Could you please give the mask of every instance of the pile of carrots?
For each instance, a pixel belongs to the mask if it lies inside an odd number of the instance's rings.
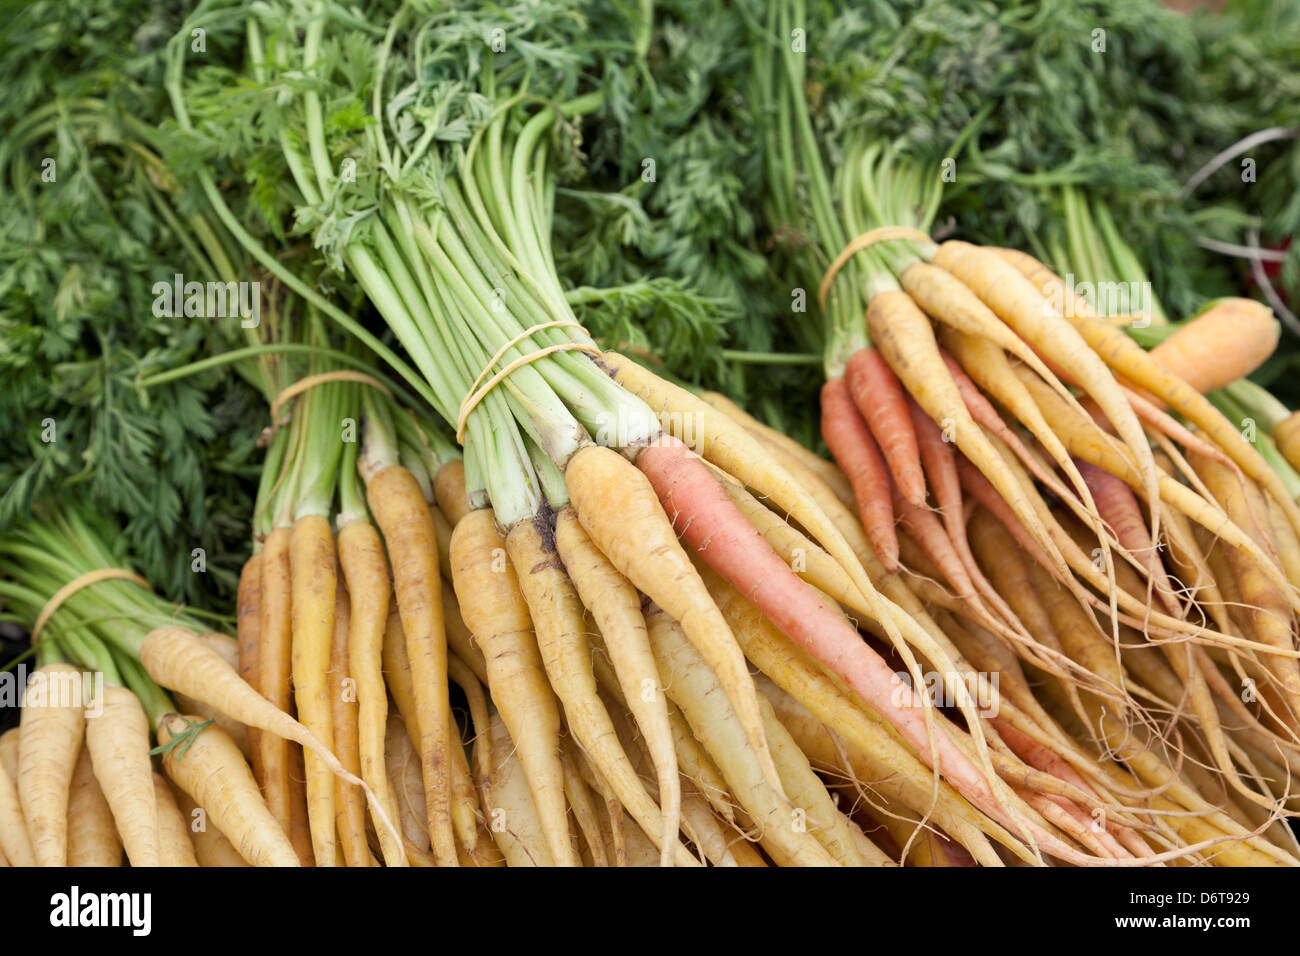
[[[503,57],[500,77],[521,83],[462,143],[402,113],[410,102],[377,81],[366,136],[386,182],[364,209],[366,228],[328,234],[353,185],[335,174],[320,94],[348,65],[320,55],[349,24],[261,4],[239,12],[254,74],[293,76],[275,109],[302,119],[305,141],[283,135],[286,182],[317,213],[315,238],[392,337],[373,335],[237,222],[210,173],[200,183],[240,251],[282,280],[285,291],[242,359],[267,398],[266,455],[230,634],[150,589],[101,519],[72,507],[42,510],[0,536],[0,590],[6,616],[30,630],[35,660],[19,727],[0,737],[0,863],[55,866],[1019,866],[1300,865],[1291,777],[1300,769],[1300,506],[1300,418],[1266,403],[1268,458],[1221,409],[1261,400],[1238,383],[1273,352],[1279,333],[1269,310],[1243,300],[1220,301],[1147,351],[1122,328],[1135,317],[1102,316],[1031,255],[928,236],[936,179],[866,138],[826,151],[812,136],[799,61],[768,49],[771,96],[798,140],[770,152],[802,170],[811,201],[766,197],[815,246],[791,257],[791,278],[816,286],[825,335],[821,457],[718,394],[694,391],[595,341],[575,319],[552,250],[553,135],[600,103],[598,92],[540,105]],[[402,9],[375,56],[378,72],[415,69],[425,28],[406,29]],[[181,44],[169,77],[180,129],[191,129]],[[775,0],[768,34],[789,37],[801,5]],[[409,33],[416,52],[388,57]]]

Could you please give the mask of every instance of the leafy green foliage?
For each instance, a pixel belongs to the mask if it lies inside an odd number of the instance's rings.
[[[29,4],[7,24],[0,53],[0,76],[8,91],[0,112],[8,132],[0,158],[0,328],[0,421],[0,528],[68,499],[114,517],[130,550],[155,587],[176,598],[211,606],[231,594],[248,539],[248,516],[258,459],[256,422],[260,399],[239,377],[213,375],[176,382],[147,391],[136,385],[138,378],[229,347],[238,333],[237,320],[154,317],[152,285],[181,272],[192,278],[215,279],[186,209],[176,207],[177,179],[153,158],[151,130],[169,108],[162,90],[162,47],[181,21],[176,5],[78,0]],[[205,551],[206,574],[191,571],[194,548]]]

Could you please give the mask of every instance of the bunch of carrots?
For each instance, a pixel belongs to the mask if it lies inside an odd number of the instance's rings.
[[[351,22],[327,4],[200,5],[191,22],[244,39],[248,72],[187,78],[185,42],[172,43],[168,86],[182,135],[207,133],[202,96],[255,95],[288,133],[251,147],[250,178],[283,158],[284,190],[334,274],[385,326],[377,336],[322,292],[322,276],[242,225],[210,171],[195,174],[233,245],[285,293],[248,349],[170,375],[241,361],[267,397],[266,457],[230,635],[151,591],[99,521],[70,510],[45,512],[0,537],[0,591],[7,615],[32,631],[37,665],[17,730],[0,739],[0,854],[22,864],[458,866],[1300,865],[1300,846],[1285,822],[1300,806],[1288,780],[1300,767],[1300,511],[1294,498],[1295,420],[1238,381],[1272,353],[1278,329],[1266,309],[1235,299],[1137,343],[1148,316],[1103,315],[1033,257],[927,235],[943,190],[935,169],[863,134],[846,143],[819,143],[806,105],[807,63],[784,42],[804,20],[800,0],[773,0],[755,46],[755,103],[772,169],[769,217],[800,241],[781,265],[816,290],[824,347],[823,459],[717,394],[695,392],[596,342],[577,321],[551,247],[557,170],[578,151],[578,123],[603,102],[599,88],[539,93],[552,69],[518,44],[487,61],[450,54],[466,42],[451,23],[403,4],[382,34],[356,43]],[[1277,444],[1267,459],[1224,412],[1258,414]],[[448,74],[423,100],[411,93],[432,63]],[[348,159],[376,178],[365,191],[341,172]],[[361,64],[366,106],[354,99]]]

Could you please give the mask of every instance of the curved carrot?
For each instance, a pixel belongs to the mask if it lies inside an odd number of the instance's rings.
[[[358,743],[362,779],[366,781],[391,819],[397,820],[397,809],[389,785],[384,762],[384,744],[388,707],[381,662],[384,633],[389,610],[391,585],[381,539],[372,524],[364,520],[351,520],[340,528],[337,539],[339,562],[349,590],[350,616],[347,640],[349,673],[356,682]],[[381,827],[377,828],[384,860],[390,866],[401,865],[404,858],[400,841]]]
[[[68,807],[68,837],[67,866],[72,867],[122,867],[123,851],[112,812],[96,777],[88,749],[83,747],[78,757],[71,784]],[[22,865],[33,865],[30,860]],[[150,779],[150,795],[153,786]]]
[[[843,378],[832,378],[824,384],[821,391],[822,433],[829,449],[851,484],[859,515],[873,550],[887,571],[892,573],[898,569],[898,546],[891,496],[890,477],[875,441],[852,400]]]
[[[164,766],[169,777],[201,806],[247,861],[256,866],[294,867],[299,865],[298,856],[282,829],[261,800],[255,780],[238,749],[226,734],[213,724],[194,734],[192,723],[180,715],[170,714],[162,718],[157,729],[158,742],[164,747],[177,735],[189,733],[191,737],[166,750]]]

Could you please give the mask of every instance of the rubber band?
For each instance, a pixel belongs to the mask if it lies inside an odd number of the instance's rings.
[[[30,638],[31,646],[35,646],[44,627],[65,601],[82,589],[105,580],[123,579],[132,581],[149,590],[149,584],[145,579],[136,573],[126,569],[116,568],[101,568],[84,574],[67,583],[57,591],[46,603],[39,614],[31,631]]]
[[[895,226],[883,226],[865,232],[848,243],[827,269],[819,288],[818,295],[819,306],[824,312],[826,297],[833,279],[853,255],[866,249],[877,242],[901,240],[932,242],[931,238],[923,232],[909,227]]]
[[[274,427],[279,427],[278,414],[282,406],[294,398],[316,386],[332,382],[343,381],[369,385],[378,389],[391,399],[391,392],[383,383],[368,374],[353,370],[337,370],[306,377],[288,386],[277,395],[269,408]]]
[[[493,375],[487,382],[480,385],[484,377],[502,358],[508,350],[535,333],[548,328],[571,327],[581,329],[586,335],[586,329],[575,320],[554,320],[529,327],[502,345],[477,375],[466,398],[462,401],[457,420],[456,439],[459,444],[464,445],[464,432],[469,415],[488,393],[517,368],[530,364],[550,354],[561,351],[582,351],[598,357],[602,352],[595,344],[580,342],[571,342],[552,345],[517,358]]]

